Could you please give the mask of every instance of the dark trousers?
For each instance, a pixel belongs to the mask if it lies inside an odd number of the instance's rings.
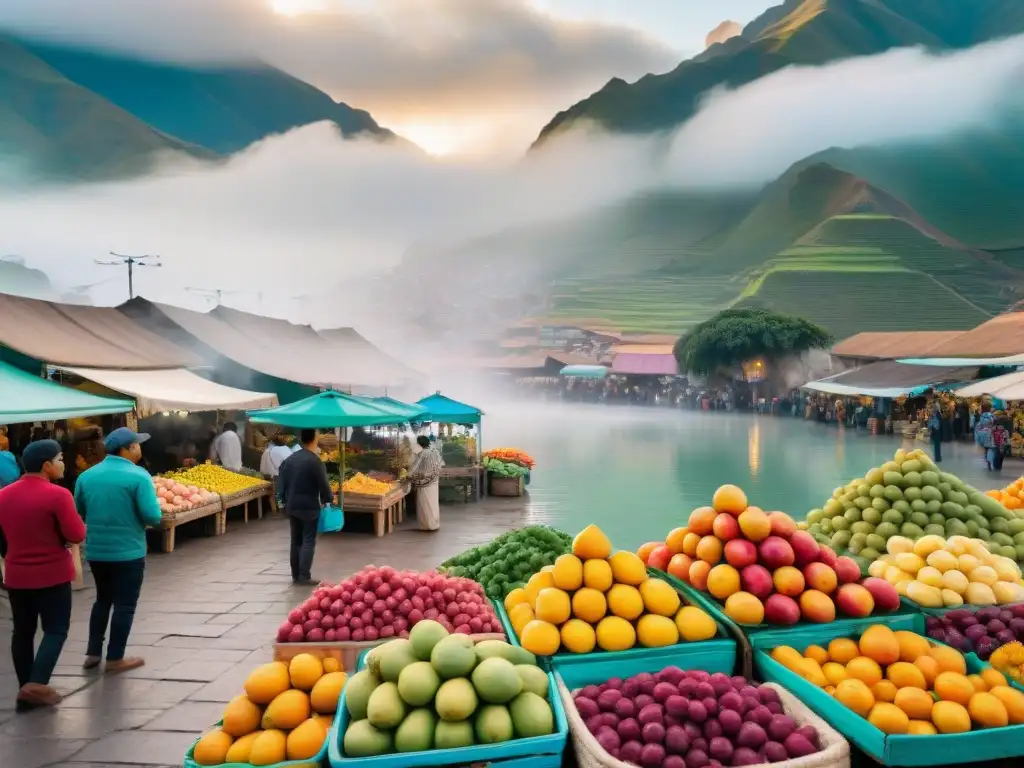
[[[310,580],[314,556],[319,523],[319,519],[306,520],[290,516],[290,562],[292,581]]]
[[[143,582],[145,566],[145,557],[136,560],[111,562],[89,561],[97,590],[96,599],[90,615],[87,656],[99,658],[102,654],[104,640],[109,623],[110,635],[106,657],[108,661],[118,661],[124,658],[126,648]]]
[[[70,582],[41,589],[9,589],[8,593],[13,617],[13,628],[11,640],[12,658],[19,686],[29,683],[48,685],[68,634],[71,616],[72,600],[72,591]],[[34,645],[38,624],[42,625],[43,637],[37,650]]]
[[[937,463],[942,461],[941,440],[941,435],[937,430],[932,434],[931,439],[933,450],[934,459]]]

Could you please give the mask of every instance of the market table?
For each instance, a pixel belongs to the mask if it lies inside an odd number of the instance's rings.
[[[226,509],[222,499],[218,498],[218,500],[204,505],[163,515],[160,526],[162,530],[162,551],[166,553],[173,552],[175,545],[175,535],[176,527],[185,523],[202,518],[213,517],[213,535],[224,535],[226,528]]]
[[[473,489],[473,502],[479,502],[482,496],[483,474],[484,472],[481,466],[447,466],[440,469],[439,480],[467,478]]]
[[[248,524],[250,502],[256,502],[257,519],[262,519],[263,509],[263,499],[272,496],[273,487],[272,483],[261,483],[233,494],[223,497],[225,511],[241,506],[243,510],[243,521]]]
[[[351,493],[342,493],[341,505],[344,513],[369,514],[374,515],[374,532],[377,537],[381,537],[404,519],[406,499],[409,493],[408,488],[405,484],[400,484],[386,494],[378,495]]]

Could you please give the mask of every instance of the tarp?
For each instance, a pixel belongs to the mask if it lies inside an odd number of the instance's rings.
[[[969,357],[973,358],[990,357],[1002,357],[1024,354],[1024,312],[1012,312],[999,315],[969,331],[963,333],[943,344],[929,350],[927,354],[937,357]]]
[[[960,397],[971,398],[989,395],[1003,400],[1012,402],[1024,400],[1024,372],[1019,371],[971,383],[953,393]]]
[[[939,384],[969,380],[977,375],[977,367],[940,367],[903,365],[893,361],[881,361],[805,384],[804,388],[841,395],[865,395],[877,397],[897,397],[901,395],[917,394]]]
[[[591,378],[595,379],[607,377],[608,372],[608,368],[598,365],[569,365],[562,368],[559,373],[563,376],[570,377]]]
[[[923,356],[962,335],[964,331],[909,331],[907,332],[865,332],[857,334],[838,343],[831,348],[830,353],[835,356],[866,359],[887,360],[912,356]]]
[[[383,351],[352,328],[335,328],[316,331],[337,353],[348,369],[356,372],[370,384],[394,385],[413,382],[424,378],[423,374],[407,366],[399,360]]]
[[[426,413],[420,416],[418,420],[442,423],[465,424],[472,424],[479,423],[483,412],[475,407],[449,398],[438,392],[416,401],[426,409]]]
[[[333,391],[325,391],[291,404],[263,410],[249,411],[247,415],[252,423],[267,423],[298,429],[335,428],[398,424],[407,422],[410,418],[395,411],[390,411],[370,403],[364,398]]]
[[[613,359],[611,373],[625,375],[642,375],[673,376],[678,374],[677,360],[671,353],[666,354],[632,353],[617,353]]]
[[[80,377],[97,383],[111,390],[135,397],[139,417],[143,418],[165,411],[186,411],[241,410],[277,406],[277,396],[271,393],[261,393],[232,388],[213,382],[184,369],[124,371],[73,367],[60,367]]]
[[[199,364],[199,360],[185,351],[161,340],[113,308],[71,306],[0,294],[0,343],[29,357],[51,364],[126,369],[148,369],[170,367],[186,367]]]
[[[89,416],[123,413],[134,409],[133,401],[103,397],[75,390],[25,372],[13,366],[0,362],[0,423],[7,424],[46,421]]]

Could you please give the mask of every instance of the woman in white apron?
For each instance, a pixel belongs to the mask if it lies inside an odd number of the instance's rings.
[[[444,464],[443,460],[426,436],[417,437],[417,443],[422,449],[415,458],[408,476],[416,490],[416,511],[420,529],[430,531],[438,530],[440,525],[439,512],[439,473]]]

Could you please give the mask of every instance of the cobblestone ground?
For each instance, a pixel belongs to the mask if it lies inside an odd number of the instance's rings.
[[[288,524],[281,518],[267,518],[247,524],[230,519],[225,537],[189,538],[185,529],[173,554],[151,554],[128,652],[146,658],[145,667],[113,676],[81,670],[86,647],[88,616],[94,592],[91,586],[75,593],[71,630],[52,684],[68,696],[56,709],[16,715],[14,708],[17,685],[8,650],[11,629],[9,603],[0,596],[0,765],[15,768],[111,766],[115,765],[180,766],[184,753],[200,732],[218,720],[225,703],[238,694],[249,671],[269,659],[275,631],[288,613],[310,590],[291,586],[288,561]],[[532,521],[524,499],[491,499],[478,504],[442,506],[442,529],[435,533],[420,532],[409,516],[393,535],[373,538],[366,520],[357,518],[350,523],[368,532],[321,535],[314,564],[314,579],[337,580],[369,563],[427,570],[460,551]]]

